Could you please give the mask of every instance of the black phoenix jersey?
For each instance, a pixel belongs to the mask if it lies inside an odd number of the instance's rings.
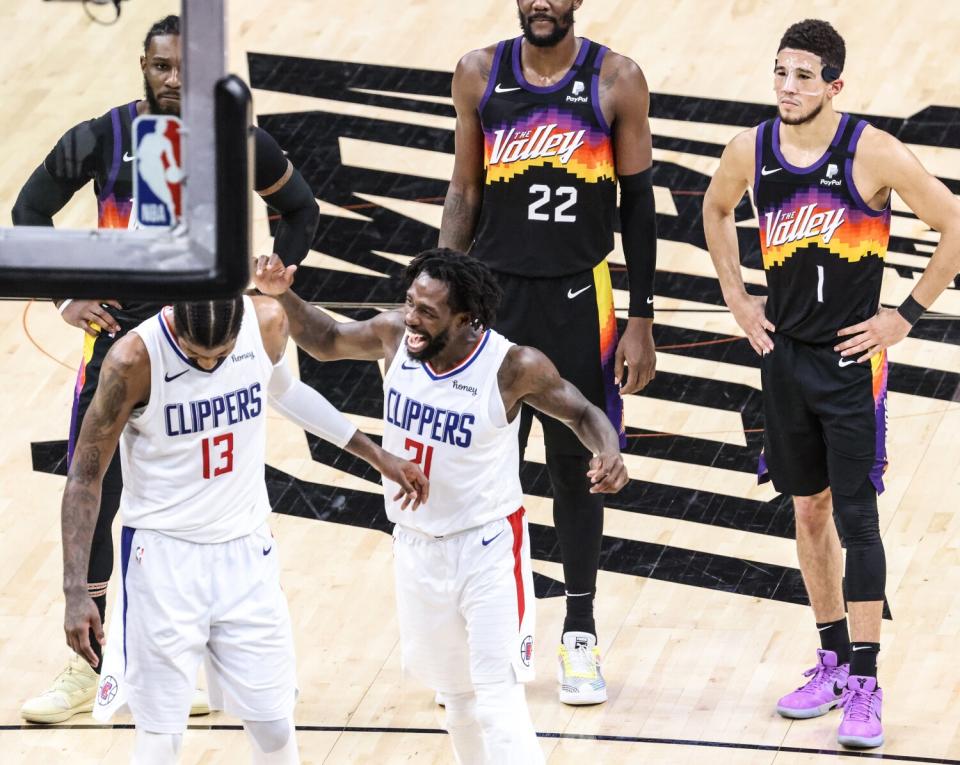
[[[810,344],[835,343],[839,329],[868,319],[876,313],[879,304],[884,258],[889,240],[890,218],[889,201],[883,210],[870,209],[853,184],[853,158],[860,135],[867,123],[844,114],[830,147],[816,163],[804,168],[792,166],[781,153],[779,136],[780,118],[762,123],[757,129],[754,198],[758,212],[760,241],[769,292],[766,315],[780,333]]]
[[[523,77],[520,55],[522,37],[498,43],[487,88],[479,108],[485,143],[485,186],[478,231],[472,252],[496,271],[535,277],[554,277],[592,269],[612,250],[616,201],[616,179],[611,131],[599,106],[599,72],[607,48],[583,38],[575,64],[558,83],[545,87],[532,86]]]

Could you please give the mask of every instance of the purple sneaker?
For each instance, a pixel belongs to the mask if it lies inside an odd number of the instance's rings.
[[[871,748],[881,746],[884,740],[881,722],[882,690],[878,688],[876,678],[865,676],[849,676],[846,693],[841,703],[843,710],[843,717],[838,732],[838,741],[842,746],[860,748]]]
[[[806,684],[780,699],[777,705],[777,712],[783,717],[795,719],[806,719],[824,715],[839,704],[846,689],[849,672],[849,665],[845,664],[838,666],[836,652],[817,649],[818,661],[816,666],[806,671],[803,676],[811,678]]]

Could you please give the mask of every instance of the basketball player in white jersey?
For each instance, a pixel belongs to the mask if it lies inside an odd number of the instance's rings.
[[[533,678],[534,606],[528,532],[519,477],[518,415],[522,401],[568,425],[593,455],[587,474],[593,493],[615,493],[628,481],[617,434],[606,415],[563,378],[541,351],[515,345],[491,329],[502,292],[485,262],[444,248],[425,252],[414,259],[406,271],[406,307],[360,322],[338,323],[303,302],[290,290],[296,266],[284,267],[275,255],[258,261],[255,284],[263,293],[276,295],[288,316],[294,341],[317,359],[385,359],[383,448],[410,457],[431,480],[430,498],[413,514],[394,498],[397,487],[388,475],[384,481],[387,515],[394,524],[395,576],[404,668],[444,697],[447,726],[459,764],[528,765],[544,761],[527,708],[523,684]]]
[[[400,507],[415,507],[427,497],[426,479],[415,465],[388,454],[359,432],[317,392],[294,380],[283,358],[287,337],[287,318],[272,299],[241,297],[231,300],[184,303],[166,308],[117,342],[104,359],[99,386],[82,425],[61,504],[67,644],[95,667],[99,663],[88,636],[91,630],[102,645],[102,622],[86,587],[87,560],[98,508],[103,475],[119,441],[124,483],[120,507],[122,519],[122,581],[93,714],[105,720],[124,702],[129,704],[137,729],[133,762],[139,765],[165,765],[177,762],[199,665],[205,658],[212,700],[242,720],[249,735],[254,764],[285,765],[299,762],[293,720],[296,685],[292,633],[286,601],[280,588],[278,554],[266,522],[270,510],[264,478],[266,401],[295,422],[367,461],[400,486]]]

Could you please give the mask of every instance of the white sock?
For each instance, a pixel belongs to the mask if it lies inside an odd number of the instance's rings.
[[[130,765],[174,765],[178,762],[182,743],[182,734],[169,734],[153,733],[137,728],[136,730],[134,750]]]

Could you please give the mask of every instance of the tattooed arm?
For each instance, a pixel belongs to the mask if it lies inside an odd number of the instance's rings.
[[[590,493],[616,493],[627,483],[627,473],[619,450],[619,437],[604,412],[589,402],[577,388],[561,377],[552,362],[537,349],[515,345],[507,354],[498,373],[498,382],[508,419],[518,416],[521,402],[525,402],[540,411],[562,422],[575,433],[583,445],[594,454],[588,474],[592,484]]]
[[[102,479],[116,449],[120,435],[134,407],[150,398],[150,369],[148,353],[139,336],[131,334],[116,343],[104,360],[96,392],[84,418],[69,470],[62,501],[61,526],[64,565],[63,584],[66,601],[64,627],[68,645],[96,668],[98,659],[91,646],[89,636],[91,629],[99,642],[103,643],[103,632],[98,611],[88,593],[88,569],[90,548],[100,505]]]
[[[455,160],[453,173],[445,199],[438,245],[467,253],[473,242],[481,210],[484,175],[484,139],[478,109],[490,76],[495,45],[487,48],[470,52],[461,59],[455,70],[452,87],[452,93],[457,116],[455,134]]]

